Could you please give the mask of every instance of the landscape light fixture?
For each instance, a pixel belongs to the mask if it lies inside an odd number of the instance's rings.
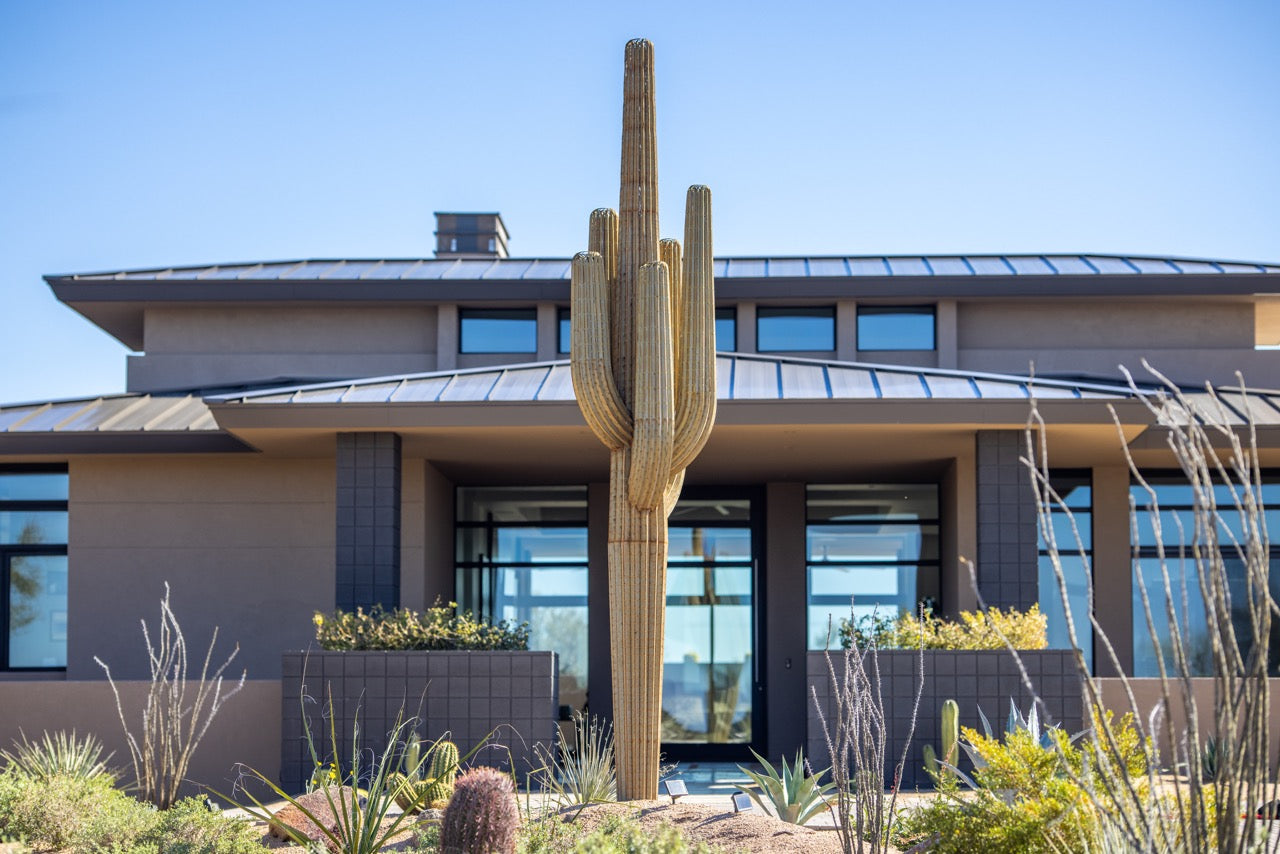
[[[677,799],[688,794],[687,787],[684,780],[665,780],[663,785],[668,796],[670,796],[673,804],[676,803]]]
[[[753,806],[750,794],[740,791],[732,794],[732,801],[735,813],[748,812],[753,812]]]

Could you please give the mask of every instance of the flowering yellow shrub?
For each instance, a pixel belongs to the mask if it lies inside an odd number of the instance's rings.
[[[926,609],[920,617],[906,612],[897,618],[867,616],[858,621],[843,620],[839,632],[842,646],[847,648],[855,641],[860,648],[873,644],[880,649],[915,649],[922,645],[926,649],[976,650],[1006,649],[1002,634],[1016,650],[1043,650],[1047,645],[1047,620],[1037,604],[1024,612],[1012,608],[1005,610],[993,607],[984,612],[961,612],[959,622],[937,617]]]

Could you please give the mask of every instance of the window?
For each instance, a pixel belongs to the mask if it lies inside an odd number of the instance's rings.
[[[460,353],[535,353],[537,349],[537,334],[536,313],[534,309],[461,309],[460,314]]]
[[[1063,500],[1067,509],[1054,505],[1050,510],[1050,524],[1067,588],[1068,603],[1077,638],[1087,664],[1092,672],[1093,660],[1093,634],[1090,619],[1089,574],[1092,563],[1092,514],[1091,481],[1088,474],[1051,473],[1051,485]],[[1047,622],[1048,649],[1071,649],[1061,593],[1045,536],[1042,531],[1039,536],[1039,602]],[[1073,532],[1072,518],[1076,524]]]
[[[757,308],[757,351],[762,352],[811,351],[829,351],[835,349],[834,307],[771,307],[763,306]]]
[[[933,485],[811,485],[807,491],[808,648],[826,649],[830,627],[832,647],[838,645],[836,634],[842,619],[849,619],[851,604],[854,620],[873,614],[893,618],[904,612],[914,612],[920,604],[936,607],[939,588],[939,540],[937,487]]]
[[[0,670],[62,669],[66,667],[67,607],[67,515],[68,477],[65,468],[13,466],[0,468],[0,593],[5,630],[0,635]]]
[[[715,350],[720,351],[736,351],[736,309],[729,307],[715,309]],[[558,310],[558,353],[568,355],[571,351],[571,332],[570,309],[562,308]]]
[[[1133,629],[1134,676],[1159,676],[1159,665],[1146,620],[1138,580],[1145,584],[1160,645],[1167,667],[1173,668],[1172,643],[1164,576],[1158,556],[1159,546],[1163,542],[1169,587],[1184,649],[1194,676],[1212,676],[1213,662],[1196,562],[1192,554],[1192,541],[1196,534],[1194,490],[1181,476],[1148,476],[1159,506],[1159,534],[1150,509],[1150,494],[1138,484],[1131,487],[1131,499],[1135,510],[1138,543],[1134,544]],[[1219,521],[1215,534],[1232,606],[1230,618],[1243,655],[1248,654],[1250,632],[1245,568],[1233,545],[1233,539],[1242,543],[1244,527],[1228,487],[1214,486],[1214,495]],[[1280,481],[1270,478],[1261,485],[1261,499],[1266,509],[1267,530],[1280,530]],[[1270,645],[1271,676],[1280,675],[1280,627],[1273,618]],[[1280,554],[1280,544],[1271,543],[1271,594],[1280,598],[1280,584],[1275,571]],[[1199,542],[1206,544],[1205,531]]]
[[[720,351],[733,351],[737,350],[736,337],[736,309],[732,307],[715,308],[715,350]]]
[[[585,487],[458,488],[456,515],[456,592],[460,607],[488,618],[530,623],[530,648],[555,650],[560,656],[560,701],[580,709],[586,702],[588,655],[588,597],[587,504]]]
[[[558,342],[557,351],[561,354],[569,354],[571,351],[571,320],[570,309],[564,308],[558,309]]]
[[[861,351],[884,350],[894,351],[909,350],[934,350],[936,346],[935,325],[935,310],[933,306],[859,306],[857,316],[857,349]]]

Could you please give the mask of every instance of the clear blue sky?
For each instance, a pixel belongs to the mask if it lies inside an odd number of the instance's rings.
[[[676,3],[238,2],[0,0],[0,401],[13,402],[122,391],[126,349],[52,298],[41,274],[301,257],[430,257],[434,210],[501,210],[509,227],[513,256],[566,256],[583,247],[589,210],[616,203],[623,43],[639,35],[656,42],[664,231],[678,233],[684,186],[703,182],[714,189],[718,254],[1083,251],[1280,261],[1280,2],[1193,2],[998,2]]]

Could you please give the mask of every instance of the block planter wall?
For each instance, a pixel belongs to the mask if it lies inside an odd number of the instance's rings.
[[[1014,658],[1006,651],[974,651],[926,650],[924,654],[924,682],[916,728],[904,767],[901,786],[904,790],[932,788],[932,782],[923,768],[922,746],[929,743],[940,753],[940,712],[943,701],[953,698],[959,704],[961,725],[982,729],[976,708],[981,707],[995,729],[1004,729],[1011,697],[1025,714],[1032,705]],[[1082,693],[1069,650],[1044,650],[1020,652],[1028,673],[1048,707],[1051,720],[1074,734],[1082,728]],[[919,653],[905,650],[881,651],[879,658],[886,719],[889,730],[886,763],[886,784],[890,786],[893,769],[901,755],[910,722],[918,676]],[[815,769],[829,765],[829,754],[813,698],[815,689],[824,714],[832,726],[833,686],[824,652],[809,652],[807,659],[807,753]],[[842,650],[831,652],[838,679],[843,672]]]
[[[429,651],[359,652],[286,652],[283,657],[281,786],[290,793],[301,791],[314,768],[304,736],[302,717],[305,706],[318,754],[328,755],[330,745],[327,697],[333,697],[334,729],[344,769],[349,762],[351,732],[358,713],[363,763],[369,763],[384,750],[399,711],[422,719],[417,731],[424,740],[434,740],[448,730],[463,756],[493,730],[499,733],[486,747],[481,749],[469,762],[507,768],[513,758],[518,772],[531,768],[533,743],[553,744],[558,710],[557,655],[548,651]],[[305,694],[310,700],[304,704],[298,699]]]

